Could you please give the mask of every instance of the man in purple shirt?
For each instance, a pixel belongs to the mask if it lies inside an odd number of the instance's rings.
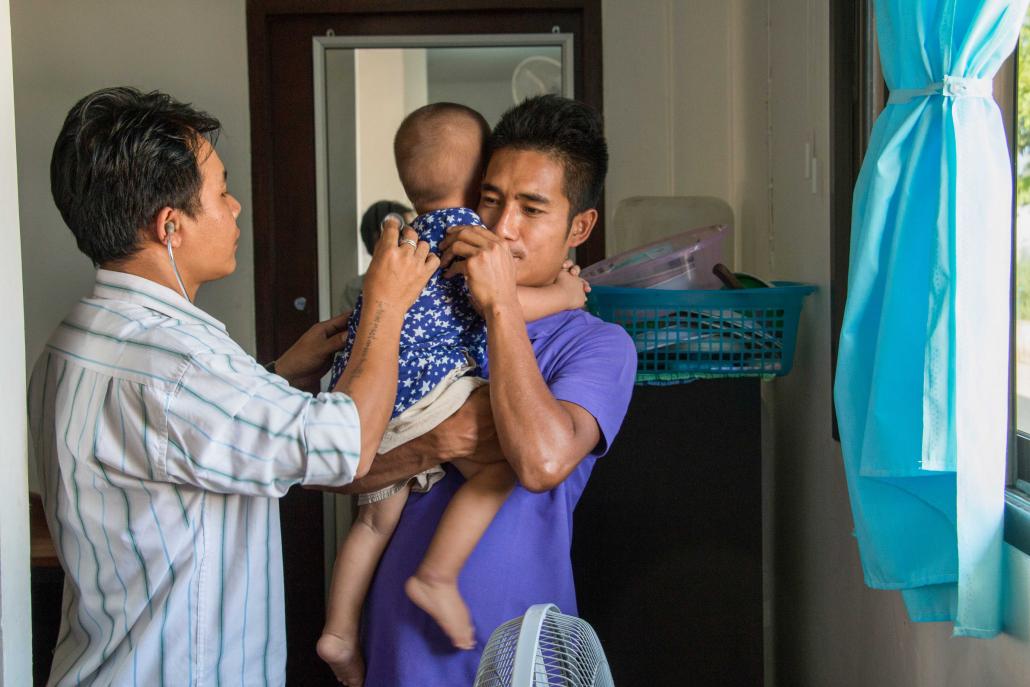
[[[463,570],[459,583],[476,627],[477,650],[457,651],[434,621],[406,598],[403,585],[422,559],[446,506],[462,481],[461,475],[448,465],[446,477],[428,493],[411,495],[367,597],[364,640],[368,687],[454,687],[472,684],[484,644],[494,629],[535,603],[554,602],[566,613],[577,613],[571,562],[572,513],[598,457],[608,450],[628,407],[636,368],[635,346],[623,330],[580,311],[565,311],[525,325],[516,296],[516,285],[538,286],[553,282],[570,248],[582,244],[593,230],[607,166],[607,150],[598,113],[583,104],[551,95],[526,101],[505,113],[491,137],[491,159],[483,181],[479,213],[490,230],[468,226],[452,232],[440,247],[449,274],[464,274],[471,294],[487,321],[489,385],[450,420],[404,449],[380,456],[358,489],[373,488],[413,469],[413,463],[461,457],[487,459],[502,454],[519,477],[519,484],[495,518]]]

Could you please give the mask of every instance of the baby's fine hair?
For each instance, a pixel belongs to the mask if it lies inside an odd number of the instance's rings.
[[[441,102],[423,106],[410,113],[401,123],[394,140],[394,153],[400,179],[406,193],[418,212],[423,212],[426,206],[471,188],[477,188],[487,159],[487,141],[490,134],[489,124],[479,112],[464,105],[448,102]]]

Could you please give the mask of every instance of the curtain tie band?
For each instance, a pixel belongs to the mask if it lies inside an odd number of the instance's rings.
[[[937,95],[955,98],[969,97],[988,98],[993,98],[992,80],[988,78],[975,78],[944,76],[942,81],[936,82],[922,88],[897,89],[890,92],[888,104],[902,104],[907,103],[917,98]]]

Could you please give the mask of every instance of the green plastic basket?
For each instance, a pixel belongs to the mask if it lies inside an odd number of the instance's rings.
[[[772,288],[728,290],[661,290],[595,286],[589,294],[587,307],[594,315],[624,327],[633,340],[638,354],[637,383],[665,383],[703,377],[771,377],[786,375],[792,368],[799,317],[805,297],[815,292],[816,286],[789,282],[775,282]]]

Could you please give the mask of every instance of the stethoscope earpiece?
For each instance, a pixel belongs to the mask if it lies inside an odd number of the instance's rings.
[[[165,243],[177,282],[183,295],[188,302],[192,302],[185,288],[177,268],[170,239],[172,234],[176,231],[176,227],[173,221],[167,221],[164,226],[166,233]]]

